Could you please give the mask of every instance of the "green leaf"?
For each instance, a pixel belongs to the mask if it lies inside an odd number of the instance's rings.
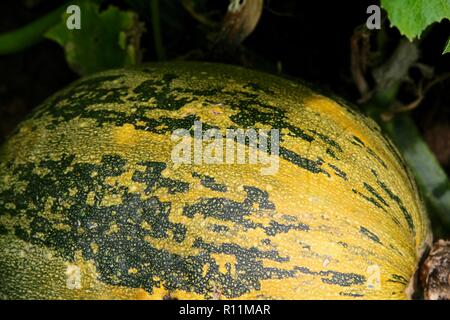
[[[443,52],[443,54],[450,53],[450,36],[447,42],[446,46]]]
[[[437,161],[434,155],[427,146],[413,121],[409,115],[405,114],[396,116],[391,122],[382,124],[384,128],[399,148],[413,172],[425,198],[432,212],[430,212],[431,216],[437,218],[442,226],[446,226],[450,231],[450,183],[446,174]]]
[[[402,34],[406,36],[410,40],[420,36],[425,29],[431,24],[435,22],[438,22],[445,18],[450,19],[450,0],[381,0],[382,7],[387,11],[391,24],[398,28]]]
[[[45,35],[48,38],[55,41],[63,47],[65,51],[67,62],[72,69],[80,75],[84,75],[107,69],[116,68],[137,64],[140,59],[140,55],[139,42],[143,29],[138,20],[136,13],[129,11],[122,11],[112,5],[100,13],[98,4],[85,0],[79,4],[81,12],[81,29],[69,30],[66,25],[66,21],[69,15],[64,14],[60,23],[48,31]]]

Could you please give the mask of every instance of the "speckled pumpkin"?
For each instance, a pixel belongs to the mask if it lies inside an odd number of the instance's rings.
[[[414,182],[398,152],[375,123],[339,101],[319,94],[304,85],[275,76],[232,66],[203,63],[169,63],[149,65],[134,69],[108,71],[83,78],[47,100],[22,122],[0,150],[0,298],[49,299],[331,299],[403,299],[411,296],[407,289],[418,264],[421,253],[431,240],[429,224],[423,204]],[[279,129],[279,169],[273,174],[262,174],[263,163],[185,164],[174,163],[171,155],[178,142],[171,136],[176,129],[192,130],[195,121],[200,121],[205,128]]]

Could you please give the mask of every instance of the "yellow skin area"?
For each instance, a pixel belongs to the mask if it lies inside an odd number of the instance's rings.
[[[429,224],[423,204],[413,180],[395,150],[383,136],[376,124],[332,99],[319,94],[301,84],[270,75],[234,67],[202,63],[170,63],[148,66],[146,73],[142,69],[109,71],[101,75],[126,75],[120,79],[103,83],[101,88],[109,90],[119,87],[129,87],[128,96],[134,96],[133,89],[147,79],[161,80],[163,74],[172,73],[178,75],[170,84],[171,88],[188,88],[192,90],[218,89],[213,98],[187,91],[180,94],[179,98],[197,98],[176,110],[160,109],[154,99],[139,102],[139,106],[148,106],[147,117],[154,119],[165,118],[181,119],[196,114],[201,122],[224,130],[238,125],[231,119],[240,112],[229,104],[232,93],[255,94],[268,106],[273,106],[283,111],[287,123],[313,136],[315,140],[307,141],[292,134],[291,127],[279,128],[282,138],[280,146],[314,161],[323,160],[322,167],[329,175],[314,173],[280,157],[278,171],[272,175],[262,175],[260,170],[268,164],[173,164],[170,153],[179,141],[171,141],[171,132],[158,133],[137,129],[137,122],[117,125],[112,122],[98,126],[95,119],[77,117],[48,128],[47,123],[58,118],[51,114],[25,120],[2,148],[0,155],[0,193],[12,186],[19,194],[28,183],[5,169],[5,163],[12,162],[14,166],[51,160],[59,161],[66,154],[75,155],[72,165],[85,163],[98,164],[105,153],[117,155],[126,160],[126,170],[123,174],[105,179],[104,184],[124,187],[144,200],[152,196],[171,203],[169,221],[186,226],[186,236],[180,244],[171,233],[163,239],[145,235],[141,238],[154,248],[186,258],[204,253],[205,249],[194,245],[198,238],[218,246],[230,243],[246,249],[273,250],[286,259],[282,262],[264,258],[257,258],[263,267],[284,270],[307,268],[308,272],[297,271],[293,277],[270,277],[259,281],[260,286],[233,298],[242,299],[406,299],[408,282],[416,270],[421,253],[431,240]],[[29,231],[31,218],[21,214],[12,214],[15,204],[9,204],[0,218],[0,224],[9,232],[0,236],[0,280],[7,284],[0,292],[3,298],[76,299],[161,299],[165,297],[180,299],[228,299],[220,282],[210,278],[205,285],[206,291],[167,289],[163,280],[151,290],[108,283],[101,281],[95,259],[87,260],[77,251],[72,259],[63,258],[57,249],[18,239],[13,231],[16,226]],[[261,228],[246,228],[233,221],[197,214],[190,216],[183,214],[183,207],[205,198],[220,197],[242,202],[247,196],[244,186],[252,186],[267,192],[276,210],[254,207],[247,220],[268,227],[273,223],[286,224],[286,214],[308,226],[309,230],[292,229],[269,235]],[[188,191],[172,194],[164,187],[145,193],[146,184],[132,179],[135,173],[142,170],[141,160],[167,163],[162,176],[190,183]],[[202,268],[203,275],[207,275],[210,268],[217,267],[218,272],[237,280],[240,267],[234,253],[208,253],[215,265],[206,262]],[[55,200],[61,202],[66,209],[72,207],[71,196],[76,196],[80,190],[73,189],[65,199],[47,199],[49,205],[39,215],[54,223],[54,228],[70,230],[71,226],[65,223],[65,211],[51,209]],[[113,110],[128,114],[135,112],[137,103],[99,103],[88,106],[85,110]],[[364,280],[346,285],[330,284],[332,276],[331,272],[361,275]],[[227,186],[227,192],[210,190],[191,174],[194,172],[215,178],[215,182]],[[364,188],[366,182],[387,202],[383,211],[360,195],[375,197]],[[380,181],[399,197],[411,217],[414,231],[410,229],[401,208],[380,185]],[[323,134],[343,148],[334,158],[327,150],[331,146],[318,136]],[[99,206],[108,207],[123,203],[121,197],[104,195]],[[95,186],[90,186],[86,203],[93,205],[97,192]],[[120,226],[112,222],[104,236],[122,232]],[[246,86],[250,81],[273,91],[268,93]],[[145,265],[127,270],[131,275],[145,271]],[[57,102],[58,109],[71,103],[68,98]],[[213,231],[214,224],[227,227],[226,232]],[[330,165],[336,166],[347,175],[344,180]],[[49,173],[39,166],[35,171],[41,177]],[[375,234],[378,241],[361,231],[361,227]],[[267,123],[256,123],[254,127],[272,129]],[[101,244],[91,243],[92,252],[98,251]],[[145,230],[152,230],[145,222],[141,227]],[[354,141],[356,135],[365,147]],[[263,113],[265,106],[257,106]]]

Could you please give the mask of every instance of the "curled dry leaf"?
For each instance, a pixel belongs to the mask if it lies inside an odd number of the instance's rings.
[[[450,300],[450,241],[439,240],[434,245],[430,252],[428,257],[423,264],[420,276],[423,288],[424,288],[424,297],[428,300]]]
[[[263,5],[263,0],[230,0],[228,11],[224,19],[223,25],[219,36],[219,40],[233,46],[239,46],[254,30],[258,23],[262,13]]]

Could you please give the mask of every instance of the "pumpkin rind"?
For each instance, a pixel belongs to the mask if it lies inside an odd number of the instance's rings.
[[[2,298],[78,299],[82,298],[159,299],[166,297],[182,299],[347,299],[407,299],[406,288],[416,269],[422,251],[432,237],[427,216],[413,179],[397,151],[375,123],[342,103],[319,94],[301,84],[274,76],[233,66],[203,63],[167,63],[149,65],[142,68],[104,72],[82,79],[50,98],[19,126],[0,151],[0,292]],[[280,129],[279,171],[272,175],[261,175],[262,164],[173,164],[170,155],[176,143],[170,136],[175,129],[191,129],[195,121],[201,121],[204,128],[231,128]]]

